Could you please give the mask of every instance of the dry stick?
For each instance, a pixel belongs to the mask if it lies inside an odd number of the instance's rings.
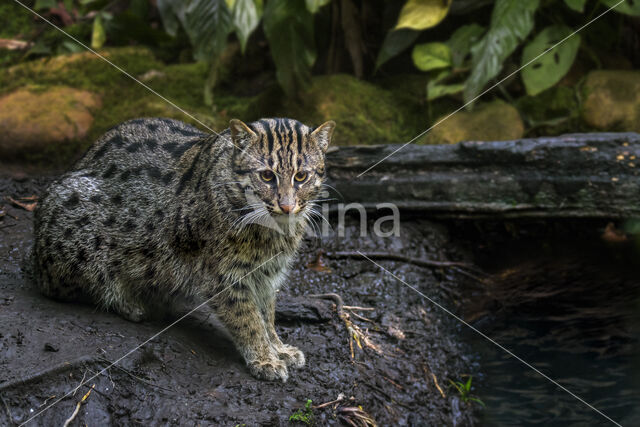
[[[339,317],[344,323],[349,335],[349,344],[351,357],[353,360],[355,356],[353,348],[353,340],[355,339],[359,348],[363,348],[360,342],[361,338],[365,345],[373,349],[378,353],[382,353],[382,350],[370,340],[364,332],[355,324],[350,319],[349,314],[344,312],[344,305],[342,297],[335,293],[327,293],[325,294],[314,294],[308,295],[309,297],[327,299],[333,300],[336,305],[336,310]],[[352,314],[356,314],[353,311]]]
[[[95,384],[93,384],[91,388],[82,398],[77,404],[74,411],[71,416],[67,419],[63,425],[63,427],[68,427],[69,425],[75,418],[79,412],[80,406],[84,403],[91,393],[91,391],[95,388]]]
[[[333,404],[338,403],[344,400],[345,398],[343,394],[341,393],[336,400],[331,401],[327,402],[314,406],[313,405],[313,409],[320,409]]]

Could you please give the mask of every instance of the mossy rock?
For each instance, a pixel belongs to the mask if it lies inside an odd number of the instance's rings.
[[[352,76],[339,74],[314,77],[308,89],[296,100],[287,99],[278,88],[274,87],[254,99],[246,114],[249,121],[268,116],[282,116],[291,117],[311,125],[318,125],[328,120],[334,120],[337,124],[333,142],[336,145],[374,144],[385,143],[401,143],[419,133],[420,106],[397,97],[392,91],[383,89],[370,83],[357,79]]]
[[[585,97],[582,108],[582,118],[590,126],[598,130],[617,131],[627,131],[640,132],[640,71],[602,71],[594,71],[588,74],[583,87]]]
[[[158,116],[174,118],[193,124],[206,131],[205,127],[109,64],[92,53],[87,52],[34,60],[11,67],[0,73],[0,96],[23,90],[47,92],[53,88],[60,87],[90,92],[101,99],[101,107],[92,110],[93,123],[87,131],[66,139],[64,144],[47,144],[22,155],[16,156],[38,166],[58,169],[67,167],[76,159],[101,135],[110,128],[126,120],[139,117]],[[145,79],[143,83],[194,116],[211,129],[218,130],[228,127],[228,118],[212,116],[210,108],[203,104],[202,95],[207,69],[203,64],[181,64],[166,66],[157,60],[148,49],[135,47],[105,49],[99,53],[137,79]],[[41,104],[42,114],[56,103]],[[13,114],[20,115],[19,108]]]
[[[66,153],[76,144],[86,138],[94,122],[93,114],[101,105],[100,97],[96,94],[85,90],[79,90],[64,86],[56,86],[45,89],[41,87],[22,88],[0,97],[0,153],[5,159],[29,160],[49,158],[57,153]]]
[[[451,144],[463,141],[488,141],[511,140],[522,138],[524,131],[524,124],[516,108],[500,100],[476,106],[473,111],[461,111],[448,118],[446,115],[435,120],[436,126],[422,139],[417,143],[430,144]]]

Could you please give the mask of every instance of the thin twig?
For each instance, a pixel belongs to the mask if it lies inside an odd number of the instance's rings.
[[[338,403],[345,399],[345,397],[343,393],[340,393],[337,399],[332,401],[327,402],[317,405],[313,406],[313,409],[320,409],[333,404]]]
[[[84,371],[83,376],[80,382],[74,391],[72,395],[72,396],[76,396],[75,395],[78,390],[83,384],[86,377],[87,370]]]
[[[366,333],[362,331],[362,329],[351,321],[349,313],[347,313],[343,310],[344,304],[342,297],[335,293],[328,293],[324,294],[312,294],[308,297],[316,298],[320,298],[333,300],[336,305],[336,310],[339,317],[344,323],[349,335],[349,345],[351,357],[353,360],[355,356],[353,344],[354,339],[359,348],[363,350],[362,341],[367,347],[371,348],[380,354],[384,352],[377,345],[370,340]],[[350,313],[360,317],[355,312]]]
[[[342,307],[345,309],[351,310],[366,311],[373,311],[376,309],[372,307],[368,307],[350,306],[346,306],[346,305]]]
[[[82,398],[77,404],[74,411],[71,416],[67,419],[63,425],[63,427],[68,427],[69,425],[75,418],[79,412],[81,406],[87,399],[95,387],[94,383],[91,388]]]

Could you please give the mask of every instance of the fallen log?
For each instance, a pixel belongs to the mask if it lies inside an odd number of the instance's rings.
[[[360,203],[368,210],[376,210],[379,203],[394,203],[400,210],[413,211],[435,217],[470,218],[552,218],[619,218],[640,217],[640,133],[594,133],[494,142],[464,142],[452,145],[408,145],[362,175],[365,170],[398,149],[401,145],[355,146],[334,148],[327,156],[329,183],[341,193],[340,203]],[[338,209],[334,203],[332,210]]]

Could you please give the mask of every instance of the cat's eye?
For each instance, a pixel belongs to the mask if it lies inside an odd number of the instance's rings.
[[[303,182],[307,179],[308,175],[307,172],[304,172],[303,171],[296,173],[294,176],[295,181],[298,182]]]
[[[272,181],[275,177],[274,173],[271,171],[269,170],[265,170],[260,173],[260,175],[261,179],[266,182],[268,182]]]

